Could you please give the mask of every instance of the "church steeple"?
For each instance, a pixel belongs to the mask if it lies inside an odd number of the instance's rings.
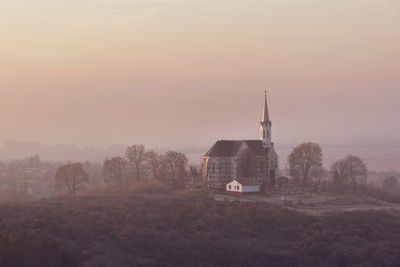
[[[262,118],[262,122],[267,123],[269,122],[269,116],[268,109],[267,98],[266,89],[265,92],[264,106]]]
[[[271,135],[271,122],[269,118],[268,108],[266,91],[265,90],[265,95],[263,111],[262,120],[260,123],[260,139],[263,143],[263,146],[267,148],[272,146]]]

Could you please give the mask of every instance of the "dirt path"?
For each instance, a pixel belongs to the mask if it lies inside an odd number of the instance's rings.
[[[318,200],[315,204],[308,198],[301,194],[299,194],[292,198],[294,199],[294,203],[299,203],[300,199],[302,204],[296,204],[290,207],[286,207],[286,208],[306,213],[312,215],[321,215],[332,212],[348,212],[364,210],[392,210],[390,209],[400,210],[400,204],[391,203],[365,196],[353,194],[341,195],[334,197],[334,195],[329,196],[323,195],[319,196],[315,194],[314,198]],[[228,200],[229,201],[254,202],[262,202],[277,205],[283,205],[279,194],[263,195],[259,194],[255,195],[233,195],[226,193],[215,193],[213,196],[215,200],[220,201]]]

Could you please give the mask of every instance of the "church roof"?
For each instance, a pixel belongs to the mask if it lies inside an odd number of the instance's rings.
[[[266,155],[267,151],[267,149],[263,147],[263,144],[261,140],[220,140],[215,143],[205,155],[205,156],[216,157],[225,157],[236,156],[243,144],[246,144],[255,155]]]

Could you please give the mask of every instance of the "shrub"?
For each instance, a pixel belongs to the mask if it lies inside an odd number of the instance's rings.
[[[0,206],[0,266],[10,267],[17,266],[164,266],[360,266],[396,266],[400,258],[400,245],[398,241],[400,234],[400,214],[396,211],[372,211],[341,213],[334,213],[319,217],[310,216],[263,203],[219,202],[215,201],[205,193],[171,192],[167,186],[158,182],[137,184],[131,188],[135,193],[116,195],[61,197],[45,200]],[[169,192],[162,195],[158,192]]]

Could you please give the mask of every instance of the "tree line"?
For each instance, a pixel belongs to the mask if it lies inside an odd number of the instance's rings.
[[[0,162],[0,201],[9,200],[20,200],[47,197],[57,194],[68,194],[72,195],[90,188],[101,188],[106,185],[121,190],[134,183],[150,180],[156,180],[182,187],[189,177],[201,177],[194,166],[187,170],[188,160],[185,154],[174,151],[169,151],[161,154],[142,145],[138,144],[127,147],[122,156],[107,158],[101,163],[81,162],[69,162],[65,164],[58,162],[42,161],[37,154],[26,159],[12,160],[6,163]],[[384,196],[387,192],[393,195],[399,195],[400,189],[397,172],[376,173],[368,170],[359,156],[350,155],[333,163],[329,171],[322,166],[323,153],[319,144],[310,142],[301,144],[294,148],[288,157],[289,173],[299,184],[318,187],[329,185],[339,192],[348,188],[355,190],[362,185],[364,189],[367,181],[367,172],[375,176],[379,176],[379,186],[369,187],[371,189],[383,191],[372,194]]]
[[[118,156],[105,159],[102,166],[101,175],[107,185],[115,185],[120,191],[126,185],[150,179],[154,179],[178,185],[183,185],[188,176],[186,169],[189,160],[184,153],[170,150],[163,154],[159,154],[153,150],[146,149],[145,145],[136,144],[126,148],[124,156]],[[78,162],[64,164],[58,167],[55,176],[56,188],[59,193],[74,195],[86,188],[89,181],[89,176],[83,167],[82,163]]]
[[[318,143],[307,142],[301,144],[294,148],[292,152],[288,155],[288,160],[290,175],[299,181],[304,185],[310,184],[310,180],[316,180],[317,184],[320,184],[321,177],[329,173],[323,166],[323,155],[321,147]],[[366,166],[360,157],[353,155],[349,155],[344,158],[338,160],[331,165],[330,174],[332,180],[331,180],[336,190],[342,190],[349,185],[354,190],[356,190],[358,186],[366,183],[368,170]]]

